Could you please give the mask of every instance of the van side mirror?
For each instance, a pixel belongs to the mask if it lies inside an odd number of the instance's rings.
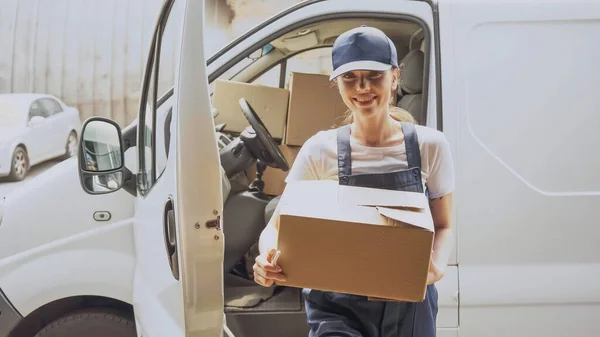
[[[80,181],[83,189],[90,194],[104,194],[114,192],[122,188],[126,180],[131,178],[131,172],[124,166],[124,150],[121,130],[118,124],[112,120],[100,117],[94,117],[87,119],[82,128],[81,139],[79,146],[79,169]]]

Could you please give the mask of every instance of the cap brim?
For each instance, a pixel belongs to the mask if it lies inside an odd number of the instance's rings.
[[[386,71],[392,68],[391,65],[375,61],[356,61],[354,62],[347,63],[339,67],[332,72],[330,76],[330,80],[332,80],[344,73],[349,71],[360,70],[382,71]]]

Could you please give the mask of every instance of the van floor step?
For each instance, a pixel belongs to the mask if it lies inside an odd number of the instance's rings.
[[[300,311],[303,307],[303,301],[300,288],[279,287],[275,292],[273,296],[266,300],[259,303],[252,307],[245,307],[225,306],[225,313],[250,313],[279,311],[277,312],[286,311]],[[261,289],[253,287],[245,287],[248,296],[254,296],[256,291],[261,291]]]

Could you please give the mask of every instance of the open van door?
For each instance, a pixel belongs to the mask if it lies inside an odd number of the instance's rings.
[[[220,163],[209,99],[203,38],[204,24],[204,1],[165,0],[151,42],[142,88],[138,118],[138,150],[137,195],[134,226],[134,231],[137,265],[135,270],[133,302],[138,335],[146,337],[183,336],[221,337],[223,322],[223,284],[222,279],[223,241],[221,229],[222,195],[220,180]],[[173,85],[174,95],[165,102],[160,99]]]
[[[223,278],[222,267],[224,246],[221,228],[222,199],[221,168],[209,99],[203,38],[204,24],[204,1],[165,0],[161,8],[157,8],[158,18],[150,43],[142,84],[137,123],[137,137],[129,132],[123,135],[117,123],[102,117],[92,117],[84,122],[79,156],[81,185],[87,193],[94,194],[112,193],[122,188],[136,197],[133,224],[136,264],[133,276],[133,304],[138,337],[191,336],[220,337],[223,329]],[[137,168],[132,168],[133,172],[124,166],[124,152],[135,145],[137,153]],[[122,258],[115,253],[114,259]]]

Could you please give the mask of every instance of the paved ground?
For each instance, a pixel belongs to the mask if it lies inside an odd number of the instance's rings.
[[[59,163],[61,160],[55,159],[56,160],[51,160],[47,162],[39,164],[31,168],[31,169],[26,179],[20,182],[8,182],[4,179],[0,179],[0,198],[5,196],[15,189],[23,184],[26,184],[29,180],[38,175],[42,173],[46,170]]]

